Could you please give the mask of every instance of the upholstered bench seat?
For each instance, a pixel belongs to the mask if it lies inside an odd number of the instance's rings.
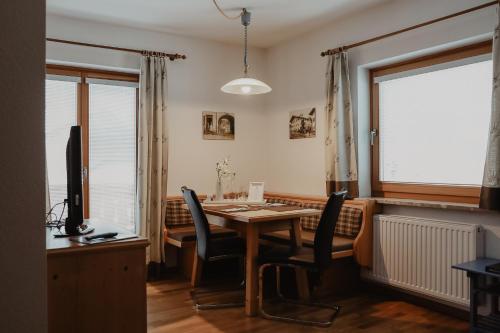
[[[364,267],[371,267],[372,255],[372,217],[374,209],[374,201],[368,199],[349,200],[345,202],[338,220],[333,241],[332,259],[351,257],[360,265]],[[177,264],[185,276],[190,278],[192,274],[196,239],[193,222],[189,211],[183,208],[184,201],[183,197],[166,197],[164,201],[166,208],[164,239],[167,246],[166,251],[168,262]],[[323,210],[327,199],[327,196],[305,196],[266,192],[265,197],[269,203],[282,203],[305,208]],[[312,248],[314,239],[314,233],[320,217],[319,215],[300,219],[302,230],[302,238],[305,247]],[[289,231],[283,231],[261,235],[261,241],[269,243],[290,245]],[[215,237],[228,236],[236,236],[236,232],[215,226],[210,226]],[[202,194],[198,198],[203,199]]]
[[[194,245],[196,239],[196,235],[194,225],[188,226],[179,226],[166,229],[166,238],[167,242],[173,245],[177,245],[179,247],[184,247],[187,245]],[[235,231],[211,225],[210,228],[213,238],[226,237],[237,236],[237,233]]]
[[[353,250],[354,240],[346,237],[334,236],[332,243],[332,252],[337,252],[349,250]],[[270,241],[283,244],[290,244],[290,238],[289,231],[283,230],[285,231],[277,231],[269,233],[262,234],[260,238]],[[302,236],[303,246],[308,247],[313,247],[314,239],[315,232],[308,230],[302,230]]]

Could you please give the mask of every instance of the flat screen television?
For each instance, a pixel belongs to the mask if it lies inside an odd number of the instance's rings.
[[[66,160],[67,182],[67,193],[68,215],[65,221],[65,231],[68,236],[86,234],[92,232],[93,228],[87,225],[83,224],[83,202],[82,179],[82,169],[81,126],[72,126],[66,148]]]

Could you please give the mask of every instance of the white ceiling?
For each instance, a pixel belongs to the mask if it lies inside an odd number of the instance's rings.
[[[241,43],[242,33],[242,27],[239,20],[229,20],[223,17],[216,9],[211,0],[57,0],[47,0],[47,13],[110,23],[152,30],[216,40],[224,42]],[[249,45],[261,47],[268,47],[282,41],[311,30],[338,18],[392,0],[218,0],[219,5],[231,15],[237,15],[244,6],[252,13],[252,22],[249,29]]]

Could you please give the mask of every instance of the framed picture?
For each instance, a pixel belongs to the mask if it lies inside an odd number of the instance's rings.
[[[295,139],[312,138],[316,137],[316,108],[310,108],[289,112],[289,139]]]
[[[202,114],[203,139],[208,140],[234,140],[235,134],[235,118],[234,113],[213,112],[205,111]]]
[[[249,186],[248,197],[248,201],[251,202],[260,202],[264,200],[264,182],[250,182]]]

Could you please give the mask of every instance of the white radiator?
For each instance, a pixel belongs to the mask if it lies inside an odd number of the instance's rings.
[[[469,289],[468,280],[465,273],[451,268],[453,264],[472,260],[483,256],[483,231],[480,225],[393,215],[375,215],[373,229],[373,266],[371,271],[365,271],[364,276],[370,279],[446,301],[462,305],[469,305]]]

